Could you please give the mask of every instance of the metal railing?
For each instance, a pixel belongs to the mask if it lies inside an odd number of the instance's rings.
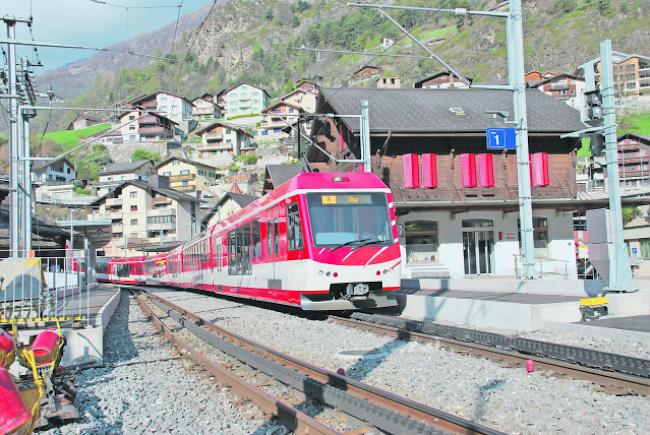
[[[543,278],[546,275],[557,275],[565,279],[569,279],[571,261],[559,259],[545,258],[535,258],[535,270],[538,274],[538,276]],[[513,254],[514,260],[515,274],[517,279],[521,279],[523,270],[523,256],[520,254]]]
[[[0,258],[0,324],[5,323],[27,324],[60,321],[71,321],[90,325],[90,314],[89,275],[84,257],[62,257]]]

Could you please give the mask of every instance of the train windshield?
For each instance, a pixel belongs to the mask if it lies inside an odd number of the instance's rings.
[[[358,193],[311,193],[307,195],[310,222],[314,244],[320,247],[336,247],[347,246],[356,247],[374,244],[386,245],[392,242],[390,222],[385,194],[377,193],[360,192]]]

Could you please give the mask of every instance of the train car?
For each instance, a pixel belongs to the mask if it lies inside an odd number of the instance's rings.
[[[390,190],[372,173],[301,173],[277,188],[170,253],[147,258],[144,269],[146,280],[181,288],[191,288],[300,307],[304,310],[347,310],[393,306],[397,304],[394,292],[400,285],[400,253],[394,206]],[[114,260],[116,264],[142,264],[143,258]]]
[[[144,284],[146,279],[144,263],[147,257],[141,256],[136,257],[122,258],[111,259],[108,263],[108,281],[110,282],[122,284]]]
[[[112,259],[109,257],[97,257],[95,264],[95,277],[98,282],[110,282],[109,267],[109,263]]]

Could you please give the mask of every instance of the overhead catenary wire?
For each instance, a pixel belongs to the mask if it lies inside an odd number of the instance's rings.
[[[177,8],[181,6],[178,4],[153,5],[124,5],[110,2],[101,0],[89,0],[90,2],[98,4],[103,5],[121,8],[128,9],[156,9],[173,8]]]
[[[175,87],[176,92],[178,93],[182,71],[185,61],[192,49],[204,27],[208,19],[218,4],[218,0],[213,0],[212,6],[202,21],[194,34],[194,38],[189,45],[187,50],[185,54],[180,61],[177,73]]]

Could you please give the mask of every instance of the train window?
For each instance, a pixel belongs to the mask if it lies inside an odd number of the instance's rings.
[[[275,218],[273,224],[275,237],[274,238],[274,254],[279,254],[279,227],[278,218]]]
[[[252,249],[254,258],[259,258],[261,255],[261,241],[260,237],[261,229],[261,224],[258,220],[252,223]]]
[[[292,203],[287,206],[287,225],[288,247],[289,250],[299,250],[303,248],[303,240],[301,228],[300,217],[298,203]]]
[[[222,246],[221,239],[220,237],[215,239],[216,249],[216,260],[217,270],[220,271],[222,270]]]
[[[231,275],[237,275],[236,259],[237,239],[237,232],[233,231],[229,233],[228,246],[228,273]]]
[[[270,220],[267,223],[267,256],[272,256],[273,254],[273,240],[274,236],[273,229],[273,224]]]

